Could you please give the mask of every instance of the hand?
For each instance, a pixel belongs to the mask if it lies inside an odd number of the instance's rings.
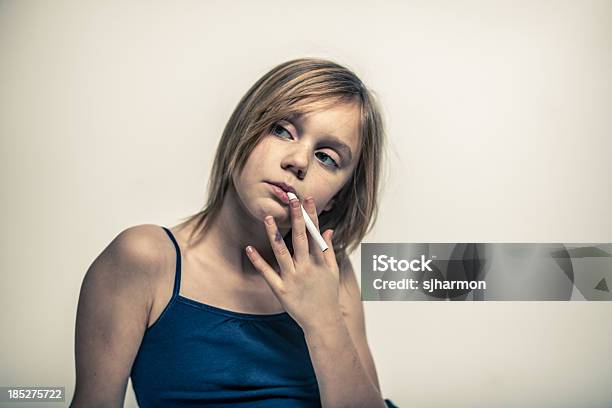
[[[279,274],[262,258],[255,248],[248,246],[246,251],[254,267],[261,273],[284,308],[302,328],[304,332],[318,328],[327,324],[333,324],[341,314],[339,303],[339,270],[331,239],[334,230],[326,230],[322,235],[329,248],[324,253],[307,231],[299,200],[295,199],[289,204],[292,221],[292,241],[294,253],[292,257],[272,216],[267,216],[264,221],[267,234],[280,269]],[[315,225],[319,228],[317,213],[314,202],[311,198],[304,201],[304,208]]]

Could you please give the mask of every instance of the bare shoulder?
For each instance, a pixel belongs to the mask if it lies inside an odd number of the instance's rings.
[[[118,234],[94,261],[89,269],[85,278],[85,283],[91,281],[100,283],[107,281],[107,287],[112,282],[112,286],[118,291],[134,289],[140,289],[134,294],[146,298],[146,302],[150,304],[153,300],[153,296],[160,278],[170,262],[171,245],[165,232],[160,226],[149,224],[143,224],[130,227],[123,230]]]
[[[168,255],[169,243],[167,235],[163,229],[159,226],[151,224],[143,224],[130,227],[120,232],[113,240],[107,248],[109,251],[117,260],[133,266],[142,267],[150,270],[159,266],[168,259]]]
[[[145,331],[155,296],[155,285],[168,260],[170,249],[163,237],[167,234],[161,227],[153,225],[137,225],[121,231],[96,258],[86,272],[80,291],[76,322],[75,350],[76,378],[75,392],[71,406],[122,406],[130,370]]]

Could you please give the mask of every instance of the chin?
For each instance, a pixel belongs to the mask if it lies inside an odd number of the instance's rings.
[[[280,225],[285,222],[289,214],[285,205],[274,198],[266,198],[261,201],[254,212],[256,218],[263,222],[264,218],[268,215],[274,216],[276,223]]]

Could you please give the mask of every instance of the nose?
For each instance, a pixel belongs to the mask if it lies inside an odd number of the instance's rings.
[[[309,164],[310,151],[307,146],[301,146],[295,145],[290,148],[286,153],[283,158],[281,165],[283,169],[291,171],[295,173],[298,178],[303,179],[306,175]]]

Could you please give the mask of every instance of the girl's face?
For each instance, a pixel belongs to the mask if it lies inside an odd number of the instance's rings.
[[[334,196],[350,178],[359,160],[361,148],[360,137],[360,112],[358,103],[343,103],[278,122],[273,126],[272,130],[262,137],[251,153],[240,175],[234,177],[234,184],[237,194],[246,210],[261,222],[267,214],[274,216],[279,227],[291,228],[290,208],[274,192],[272,183],[284,183],[293,187],[301,201],[309,196],[313,197],[318,213],[332,208]]]

